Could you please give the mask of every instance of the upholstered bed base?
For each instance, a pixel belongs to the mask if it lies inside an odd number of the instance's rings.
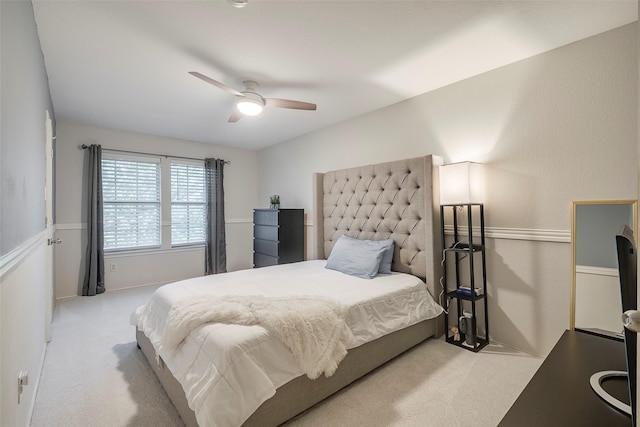
[[[276,426],[288,420],[319,402],[412,347],[434,335],[436,331],[436,319],[430,319],[392,333],[350,350],[339,366],[335,374],[329,378],[322,376],[314,381],[303,375],[278,388],[275,396],[263,403],[243,425],[245,427],[254,426],[258,427]],[[188,427],[197,427],[195,413],[189,408],[182,388],[160,358],[157,362],[154,348],[143,332],[137,331],[137,342],[183,420]]]
[[[441,268],[440,264],[438,170],[441,159],[429,155],[422,157],[314,174],[313,200],[314,244],[313,259],[327,259],[337,238],[344,234],[361,239],[394,239],[395,243],[392,270],[412,274],[423,279],[437,302],[441,291],[439,280]],[[441,336],[443,331],[442,315],[379,338],[351,350],[341,363],[333,376],[310,380],[305,376],[299,377],[280,387],[272,398],[263,403],[244,425],[249,426],[276,426],[295,416],[410,348],[432,336]],[[154,349],[144,334],[137,331],[138,343],[188,427],[197,426],[194,412],[189,408],[182,388],[162,362],[158,365]]]

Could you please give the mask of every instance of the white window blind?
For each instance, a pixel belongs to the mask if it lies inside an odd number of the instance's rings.
[[[206,204],[205,181],[205,169],[203,163],[180,161],[173,160],[171,164],[171,242],[172,246],[204,243],[206,234]]]
[[[159,247],[161,243],[161,234],[160,159],[153,157],[142,157],[124,156],[104,153],[102,160],[104,243],[105,250],[111,250],[153,248]]]

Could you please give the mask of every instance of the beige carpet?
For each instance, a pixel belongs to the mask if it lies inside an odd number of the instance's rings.
[[[48,346],[31,424],[35,427],[95,427],[182,426],[180,419],[135,343],[134,329],[129,323],[130,312],[146,301],[154,288],[147,287],[103,294],[95,297],[74,298],[61,301],[57,306],[52,327],[52,341]],[[475,353],[432,339],[414,348],[342,391],[287,423],[286,427],[331,426],[496,426],[542,362],[539,358],[494,345]]]

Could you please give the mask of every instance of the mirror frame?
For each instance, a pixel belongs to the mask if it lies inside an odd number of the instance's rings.
[[[594,200],[572,201],[571,232],[571,284],[570,307],[570,330],[575,330],[576,299],[576,241],[575,237],[576,229],[576,219],[577,207],[583,205],[600,205],[611,204],[609,205],[620,204],[631,205],[633,214],[633,223],[631,226],[635,237],[638,229],[637,225],[638,219],[638,200],[632,199],[622,199],[620,200]]]

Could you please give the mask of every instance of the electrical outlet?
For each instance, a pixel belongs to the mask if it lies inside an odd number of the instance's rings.
[[[113,272],[117,271],[117,264],[115,263],[111,263],[110,266],[110,271]]]
[[[18,405],[20,402],[20,397],[22,393],[23,389],[24,386],[28,385],[28,372],[26,371],[20,371],[18,377]]]

